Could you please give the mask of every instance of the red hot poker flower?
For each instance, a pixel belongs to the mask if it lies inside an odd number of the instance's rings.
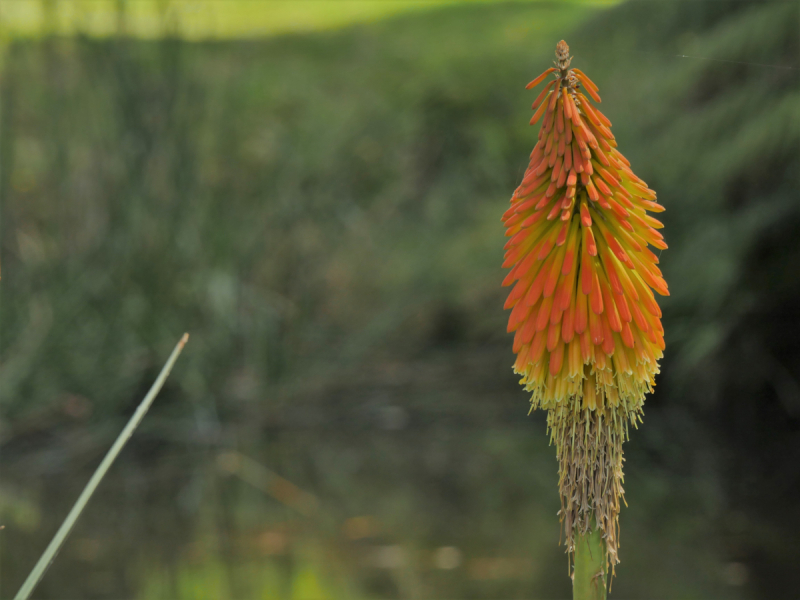
[[[586,535],[594,518],[606,541],[607,564],[618,564],[617,549],[619,501],[622,495],[622,442],[628,432],[628,424],[640,420],[645,394],[652,391],[665,343],[660,310],[653,293],[668,295],[668,288],[658,267],[658,258],[647,246],[666,250],[660,222],[646,213],[665,210],[656,201],[656,194],[630,169],[630,162],[618,151],[609,120],[589,100],[600,103],[599,89],[582,71],[570,67],[569,47],[563,40],[557,45],[555,67],[548,69],[526,87],[533,88],[554,74],[534,102],[531,125],[543,120],[529,166],[503,217],[508,238],[504,266],[511,269],[503,284],[512,287],[504,308],[511,309],[507,331],[514,332],[515,372],[522,376],[521,382],[531,394],[532,409],[547,409],[549,431],[558,451],[562,516],[568,552],[574,552],[574,534]]]

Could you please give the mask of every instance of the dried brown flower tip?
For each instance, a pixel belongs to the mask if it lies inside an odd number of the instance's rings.
[[[557,60],[555,64],[562,70],[564,70],[568,68],[571,61],[571,57],[569,55],[569,47],[565,41],[562,40],[557,44],[555,53],[556,53]]]

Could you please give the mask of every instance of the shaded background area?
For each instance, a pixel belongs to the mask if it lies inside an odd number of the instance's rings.
[[[800,549],[800,279],[800,7],[794,2],[630,2],[606,9],[591,4],[501,3],[450,5],[330,31],[222,41],[82,35],[6,36],[0,87],[0,172],[2,279],[0,283],[0,520],[0,596],[12,596],[184,330],[193,336],[170,379],[37,591],[39,598],[370,598],[568,598],[567,560],[558,546],[556,463],[541,414],[527,416],[527,399],[512,373],[511,339],[505,332],[501,216],[536,140],[524,85],[549,65],[557,40],[567,39],[578,66],[597,82],[621,149],[638,175],[659,193],[669,250],[660,258],[672,295],[663,301],[667,348],[657,391],[646,403],[645,421],[626,446],[626,496],[615,598],[794,598]]]

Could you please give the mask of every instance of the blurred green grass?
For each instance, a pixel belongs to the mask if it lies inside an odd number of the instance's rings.
[[[197,402],[218,395],[234,373],[255,378],[248,397],[264,392],[263,386],[357,362],[382,348],[418,349],[437,314],[458,311],[462,300],[475,309],[497,303],[501,228],[496,215],[523,166],[532,132],[523,127],[527,102],[522,89],[528,73],[545,65],[556,34],[539,40],[538,65],[513,51],[524,40],[571,25],[592,12],[581,6],[550,7],[531,5],[477,6],[390,21],[341,33],[253,42],[185,45],[170,39],[154,44],[126,40],[99,42],[84,38],[13,44],[9,52],[5,108],[5,274],[3,296],[7,341],[31,346],[10,351],[23,366],[4,379],[2,397],[8,413],[32,411],[64,390],[94,399],[97,418],[140,383],[151,352],[172,339],[173,328],[188,328],[199,341],[183,376]],[[495,309],[489,319],[478,319],[484,335],[503,338],[502,312]],[[475,39],[481,39],[480,57],[475,60]],[[512,101],[506,85],[520,91]],[[49,331],[38,343],[37,327]],[[44,387],[31,395],[26,386]]]
[[[126,0],[121,3],[115,0],[16,0],[0,6],[0,32],[15,38],[25,37],[40,38],[46,34],[69,35],[80,34],[95,37],[110,37],[121,33],[143,39],[157,39],[167,34],[190,40],[255,38],[262,36],[343,27],[354,23],[371,22],[394,15],[465,4],[489,4],[500,0],[385,0],[378,2],[359,0],[273,0],[266,2],[259,0]],[[578,0],[581,5],[611,6],[620,0]],[[539,0],[522,0],[533,3]]]
[[[523,85],[549,65],[556,41],[566,38],[578,65],[597,82],[621,149],[667,207],[663,267],[673,295],[664,301],[667,352],[658,389],[626,451],[628,507],[622,514],[622,567],[615,588],[620,597],[696,598],[787,597],[799,528],[792,501],[798,488],[797,398],[791,388],[800,370],[797,332],[800,126],[796,109],[800,55],[797,6],[784,3],[716,2],[712,3],[629,3],[605,11],[581,4],[496,3],[446,7],[332,31],[249,40],[195,43],[78,36],[12,40],[7,48],[0,100],[0,181],[3,278],[0,288],[0,400],[10,539],[23,551],[3,559],[3,592],[22,572],[80,478],[134,404],[178,334],[189,329],[193,341],[94,515],[86,515],[85,543],[66,549],[43,584],[42,594],[168,597],[181,582],[217,579],[231,597],[246,597],[260,584],[235,574],[257,555],[278,571],[284,595],[290,594],[293,565],[325,565],[330,553],[343,559],[321,578],[346,574],[367,597],[428,597],[562,596],[568,592],[565,560],[557,547],[556,469],[540,416],[525,417],[526,401],[510,371],[512,356],[504,327],[501,214],[527,163],[537,130],[526,126],[532,98]],[[303,524],[269,498],[216,473],[217,448],[239,447],[322,499],[327,515],[322,525]],[[364,568],[361,555],[399,544],[411,559],[409,570]],[[342,540],[341,523],[357,515],[377,515],[385,530],[365,540]],[[433,569],[427,552],[453,545],[463,549],[464,565],[453,572]],[[294,550],[257,554],[257,538],[280,533]],[[150,563],[125,567],[125,558],[149,553],[168,568],[162,573]],[[213,538],[198,559],[189,540]],[[104,551],[87,562],[92,538]]]

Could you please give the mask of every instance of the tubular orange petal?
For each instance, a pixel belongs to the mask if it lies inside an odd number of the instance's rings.
[[[531,89],[535,87],[541,83],[548,75],[556,71],[558,69],[551,67],[546,70],[533,80],[527,84],[526,89]]]
[[[536,205],[536,210],[540,210],[546,208],[555,198],[546,196],[545,191],[543,191],[539,200]]]
[[[590,79],[576,69],[575,70],[579,81],[584,84],[584,87],[589,94],[595,102],[600,103],[602,102],[596,87]]]
[[[581,290],[584,295],[588,295],[591,290],[592,283],[591,260],[585,242],[582,247],[580,270],[580,278]]]
[[[564,345],[560,340],[554,352],[551,354],[550,363],[550,375],[556,376],[560,371],[563,363]]]
[[[613,148],[612,144],[614,140],[606,138],[592,125],[591,131],[594,135],[600,148],[596,148],[596,156],[601,163],[608,165],[608,159],[603,156]]]
[[[622,325],[621,338],[624,344],[629,348],[634,348],[634,340],[632,332],[630,326],[628,322],[624,322]]]
[[[579,93],[577,95],[582,104],[589,107],[589,108],[598,121],[600,123],[609,129],[612,125],[610,121],[597,107],[591,106],[586,97],[583,94]]]
[[[658,213],[662,212],[666,209],[663,206],[655,202],[649,201],[643,201],[642,204],[647,210]]]
[[[564,166],[565,170],[572,172],[573,151],[571,145],[566,145],[564,155]],[[573,185],[575,184],[568,184],[566,185]]]
[[[620,294],[614,293],[613,298],[621,320],[626,323],[632,322],[632,317],[629,305],[627,300],[624,294]]]
[[[555,219],[561,210],[561,204],[557,202],[553,206],[548,214],[547,219],[549,221]]]
[[[529,216],[523,221],[521,225],[526,228],[530,227],[542,219],[546,215],[545,211],[539,210]]]
[[[530,125],[534,125],[541,118],[545,111],[549,103],[545,101],[541,103],[536,111],[530,121]],[[552,92],[548,92],[548,96],[549,94]]]
[[[607,316],[611,329],[615,332],[620,332],[622,328],[622,322],[608,285],[604,280],[601,280],[599,284],[603,302],[604,312]],[[602,278],[602,272],[598,270],[598,279]]]
[[[548,157],[548,166],[553,167],[556,159],[558,155],[558,139],[557,136],[554,140],[554,144]]]
[[[590,256],[597,256],[598,251],[596,241],[593,233],[591,227],[583,227],[584,237],[584,243],[586,247],[587,251]]]
[[[591,277],[591,288],[589,296],[589,301],[592,312],[599,314],[604,313],[604,304],[597,271],[593,267]]]
[[[548,109],[549,111],[553,111],[555,107],[559,94],[561,87],[561,80],[559,79],[556,83],[554,90],[554,92],[551,96]]]
[[[663,223],[662,223],[656,219],[649,216],[645,214],[643,218],[645,219],[646,224],[655,229],[659,229],[663,228]]]
[[[553,295],[548,297],[544,297],[541,302],[539,310],[536,317],[536,326],[538,332],[544,330],[548,323],[550,318],[550,313],[553,301]]]
[[[552,172],[550,179],[552,183],[559,179],[562,168],[563,161],[562,157],[558,156],[553,167]]]
[[[573,296],[575,288],[575,284],[577,273],[577,269],[573,269],[569,273],[562,275],[556,295],[554,306],[560,310],[565,311],[570,307],[573,301]]]
[[[611,192],[606,183],[600,178],[594,178],[592,181],[595,186],[597,187],[598,191],[606,196],[611,196]]]
[[[602,349],[606,355],[610,356],[615,353],[615,344],[614,335],[609,323],[608,314],[604,313],[603,315],[599,315],[599,319],[601,323],[603,331],[603,338]]]
[[[512,332],[517,330],[522,322],[528,315],[531,309],[523,303],[517,303],[515,307],[512,310],[509,320],[507,331]]]
[[[581,334],[586,330],[588,322],[588,296],[578,289],[576,296],[575,329],[576,333]]]
[[[598,314],[592,310],[588,310],[588,314],[590,339],[594,345],[602,345],[604,338],[602,320]]]
[[[579,173],[583,173],[583,160],[578,144],[572,144],[572,153],[573,157],[572,162],[573,168]]]
[[[592,80],[587,77],[583,71],[575,67],[573,70],[577,76],[581,79],[587,89],[591,89],[596,92],[600,90]]]
[[[593,345],[591,341],[591,335],[587,325],[580,333],[580,339],[581,353],[584,363],[588,363],[591,359],[593,355]],[[576,327],[576,333],[578,333],[577,326]]]
[[[570,115],[572,122],[576,127],[580,127],[582,123],[579,110],[572,97],[569,94],[566,101],[570,104]]]
[[[524,300],[524,304],[531,306],[535,304],[540,299],[543,289],[546,277],[548,272],[546,264],[543,264],[539,270]]]
[[[596,152],[596,156],[598,160],[602,165],[607,167],[611,166],[610,160],[607,155],[608,149],[601,144],[602,150]]]
[[[567,310],[566,310],[562,319],[561,329],[562,339],[566,344],[573,340],[575,333],[575,307],[571,304]]]
[[[525,323],[519,331],[521,338],[523,344],[530,344],[536,332],[536,323],[534,319],[530,318],[525,321]]]
[[[544,285],[543,292],[544,297],[552,296],[554,292],[559,279],[561,269],[565,252],[563,246],[555,255]]]
[[[568,176],[566,167],[564,169],[562,164],[562,168],[560,170],[556,185],[558,189],[564,186],[566,182]]]
[[[547,350],[552,353],[560,341],[561,327],[560,323],[555,324],[551,323],[547,331]]]
[[[564,223],[561,228],[559,232],[558,236],[556,240],[556,246],[563,246],[566,240],[569,228],[569,223]]]
[[[546,334],[542,331],[537,331],[534,337],[531,345],[530,356],[531,360],[535,363],[540,361],[544,353],[546,346]]]
[[[533,208],[540,198],[539,194],[534,196],[527,199],[521,202],[515,203],[512,207],[515,213],[525,213],[529,210]]]
[[[595,201],[599,201],[599,195],[594,185],[590,179],[586,186],[587,192],[591,200]]]
[[[590,228],[592,225],[592,219],[587,206],[586,202],[582,202],[580,208],[580,216],[582,225],[586,228]]]
[[[632,302],[630,305],[631,312],[635,323],[643,332],[647,332],[650,328],[650,327],[639,307],[639,302]]]

